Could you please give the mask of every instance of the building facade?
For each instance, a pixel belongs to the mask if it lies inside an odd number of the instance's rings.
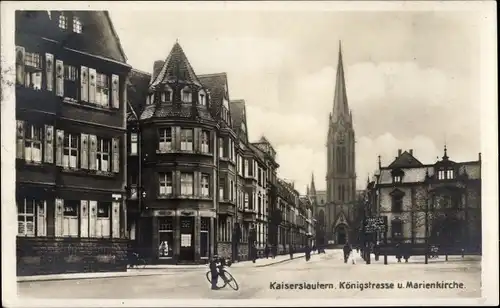
[[[442,159],[433,164],[422,164],[413,154],[413,150],[405,151],[399,150],[396,159],[385,168],[380,165],[373,184],[368,185],[372,189],[370,210],[376,210],[377,215],[386,216],[388,221],[387,240],[389,245],[404,242],[410,242],[416,247],[426,244],[439,245],[441,250],[455,253],[463,249],[467,252],[476,253],[481,253],[481,158],[480,153],[477,161],[459,162],[452,161],[448,155],[445,147]],[[383,240],[384,234],[378,234],[379,240]]]
[[[109,16],[107,12],[85,11],[16,11],[15,30],[16,60],[16,129],[17,139],[16,162],[16,202],[18,214],[17,251],[17,275],[25,275],[126,269],[127,229],[125,194],[126,174],[126,79],[130,70]]]

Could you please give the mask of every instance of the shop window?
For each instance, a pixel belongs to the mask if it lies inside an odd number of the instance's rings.
[[[159,258],[170,258],[173,256],[174,238],[173,217],[160,217],[158,220],[159,243],[158,254]]]

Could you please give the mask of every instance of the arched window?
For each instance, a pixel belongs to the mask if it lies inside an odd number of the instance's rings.
[[[206,106],[207,104],[207,96],[205,91],[204,90],[200,90],[198,94],[198,104],[203,105],[201,106]]]
[[[182,102],[188,103],[192,102],[192,92],[190,88],[188,87],[184,87],[181,92],[181,98]]]

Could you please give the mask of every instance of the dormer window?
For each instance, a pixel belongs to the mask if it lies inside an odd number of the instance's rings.
[[[454,179],[455,175],[454,174],[454,170],[450,168],[446,169],[438,170],[438,180]]]
[[[82,24],[79,18],[79,17],[74,16],[73,19],[73,32],[78,33],[82,33]]]
[[[165,91],[161,93],[161,101],[164,102],[171,102],[172,100],[172,90],[170,89],[169,89],[165,90]]]
[[[182,96],[181,94],[182,102],[188,103],[192,102],[192,94],[191,90],[187,87],[185,87],[182,91]]]
[[[199,92],[199,98],[198,103],[203,106],[206,106],[206,94],[203,90]]]
[[[60,13],[62,14],[59,17],[59,28],[63,29],[67,29],[67,17],[63,15],[65,14]]]
[[[396,183],[401,183],[402,181],[402,177],[399,175],[397,175],[393,177],[393,182]]]
[[[446,175],[447,179],[453,179],[454,177],[454,171],[453,169],[449,169],[446,171]]]
[[[147,99],[146,104],[149,105],[154,103],[154,93],[152,93],[148,95]]]

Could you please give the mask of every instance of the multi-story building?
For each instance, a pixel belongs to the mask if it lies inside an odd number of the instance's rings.
[[[290,183],[282,179],[278,179],[277,191],[278,201],[278,208],[282,214],[281,224],[278,229],[279,244],[278,245],[278,252],[281,253],[288,252],[291,245],[296,251],[300,246],[299,229],[297,221],[299,202],[299,194],[297,190],[295,190],[293,183]]]
[[[411,242],[416,247],[425,243],[438,244],[449,250],[462,249],[472,252],[481,252],[481,158],[480,153],[477,161],[455,162],[448,158],[446,147],[442,159],[433,164],[422,164],[413,154],[413,150],[405,151],[399,150],[396,159],[386,167],[381,166],[379,156],[379,165],[374,184],[368,184],[371,191],[369,199],[374,205],[370,205],[371,211],[375,209],[377,215],[386,216],[388,221],[387,240],[389,245],[401,242]],[[383,240],[383,234],[378,234],[379,239]]]
[[[17,123],[16,178],[16,194],[18,218],[17,248],[18,266],[18,275],[47,274],[73,271],[126,270],[127,227],[125,195],[126,173],[126,81],[130,68],[126,63],[126,58],[107,12],[87,11],[16,11],[15,30],[16,60],[16,119]]]
[[[305,195],[299,197],[300,199],[301,205],[302,205],[304,209],[303,218],[303,228],[305,235],[307,245],[308,244],[311,246],[315,244],[315,221],[313,215],[313,205],[309,196]]]

